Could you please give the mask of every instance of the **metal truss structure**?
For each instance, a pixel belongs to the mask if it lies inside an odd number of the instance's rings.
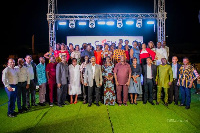
[[[128,19],[151,19],[156,20],[157,24],[157,41],[163,42],[164,40],[165,42],[165,26],[166,14],[167,14],[165,11],[165,0],[154,0],[154,13],[102,13],[84,14],[57,14],[55,11],[55,7],[57,3],[57,0],[48,0],[48,8],[47,19],[49,27],[49,46],[55,46],[56,42],[56,34],[55,25],[56,21],[75,20],[109,20]]]

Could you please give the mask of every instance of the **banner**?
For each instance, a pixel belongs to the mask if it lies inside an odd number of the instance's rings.
[[[72,43],[74,45],[79,45],[81,47],[83,43],[91,43],[92,46],[96,47],[96,45],[100,45],[104,46],[104,43],[108,43],[109,45],[113,43],[115,43],[117,46],[121,38],[123,42],[122,45],[125,45],[125,40],[128,40],[129,41],[129,45],[132,45],[133,40],[134,41],[143,42],[143,36],[68,36],[66,37],[67,41],[67,45],[69,45],[69,43]]]

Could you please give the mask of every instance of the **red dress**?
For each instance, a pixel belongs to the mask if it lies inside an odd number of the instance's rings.
[[[94,50],[94,55],[96,58],[96,64],[102,65],[102,60],[101,55],[102,51],[98,51]]]
[[[126,61],[128,61],[129,63],[130,58],[129,51],[125,51],[126,57]]]
[[[141,49],[140,52],[140,64],[141,62],[142,64],[141,59],[151,57],[153,61],[155,58],[156,53],[149,48],[146,48],[146,51],[141,52],[143,51]]]

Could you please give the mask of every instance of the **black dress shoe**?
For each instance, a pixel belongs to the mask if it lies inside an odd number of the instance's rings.
[[[146,104],[148,102],[143,102],[143,104]]]
[[[47,106],[43,103],[39,103],[40,106]]]
[[[168,106],[168,103],[165,103],[165,106]]]
[[[154,102],[149,102],[152,104],[150,105],[155,105]]]
[[[58,104],[59,107],[64,107],[60,104]]]
[[[178,106],[185,106],[185,104],[181,104]]]
[[[186,106],[185,109],[190,109],[190,106]]]
[[[174,103],[174,105],[178,105],[178,103]]]
[[[39,106],[35,103],[33,103],[32,106]]]
[[[156,102],[156,105],[159,105],[159,102]]]
[[[23,107],[22,109],[23,111],[27,111],[29,110],[25,107]]]
[[[66,103],[62,103],[62,105],[69,105]]]
[[[93,104],[88,104],[88,107],[91,107],[92,105]]]
[[[23,113],[23,109],[19,109],[18,111],[18,115],[19,114]]]
[[[17,115],[12,114],[8,114],[7,116],[11,118],[17,117],[15,116]]]
[[[96,105],[96,106],[100,106],[98,102]]]

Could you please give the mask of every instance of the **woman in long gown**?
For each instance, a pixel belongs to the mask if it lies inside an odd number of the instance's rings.
[[[74,103],[73,102],[73,95],[75,95],[75,99],[74,104],[78,103],[77,102],[77,98],[80,93],[81,95],[81,91],[80,76],[80,65],[77,64],[77,59],[75,58],[72,59],[72,63],[73,64],[69,65],[69,90],[70,100],[70,104]]]
[[[114,64],[111,63],[111,59],[108,55],[106,58],[106,62],[105,63],[102,67],[103,85],[104,83],[104,104],[109,105],[115,105],[116,97],[114,87],[114,78],[113,80],[114,74],[113,72],[114,68]]]

